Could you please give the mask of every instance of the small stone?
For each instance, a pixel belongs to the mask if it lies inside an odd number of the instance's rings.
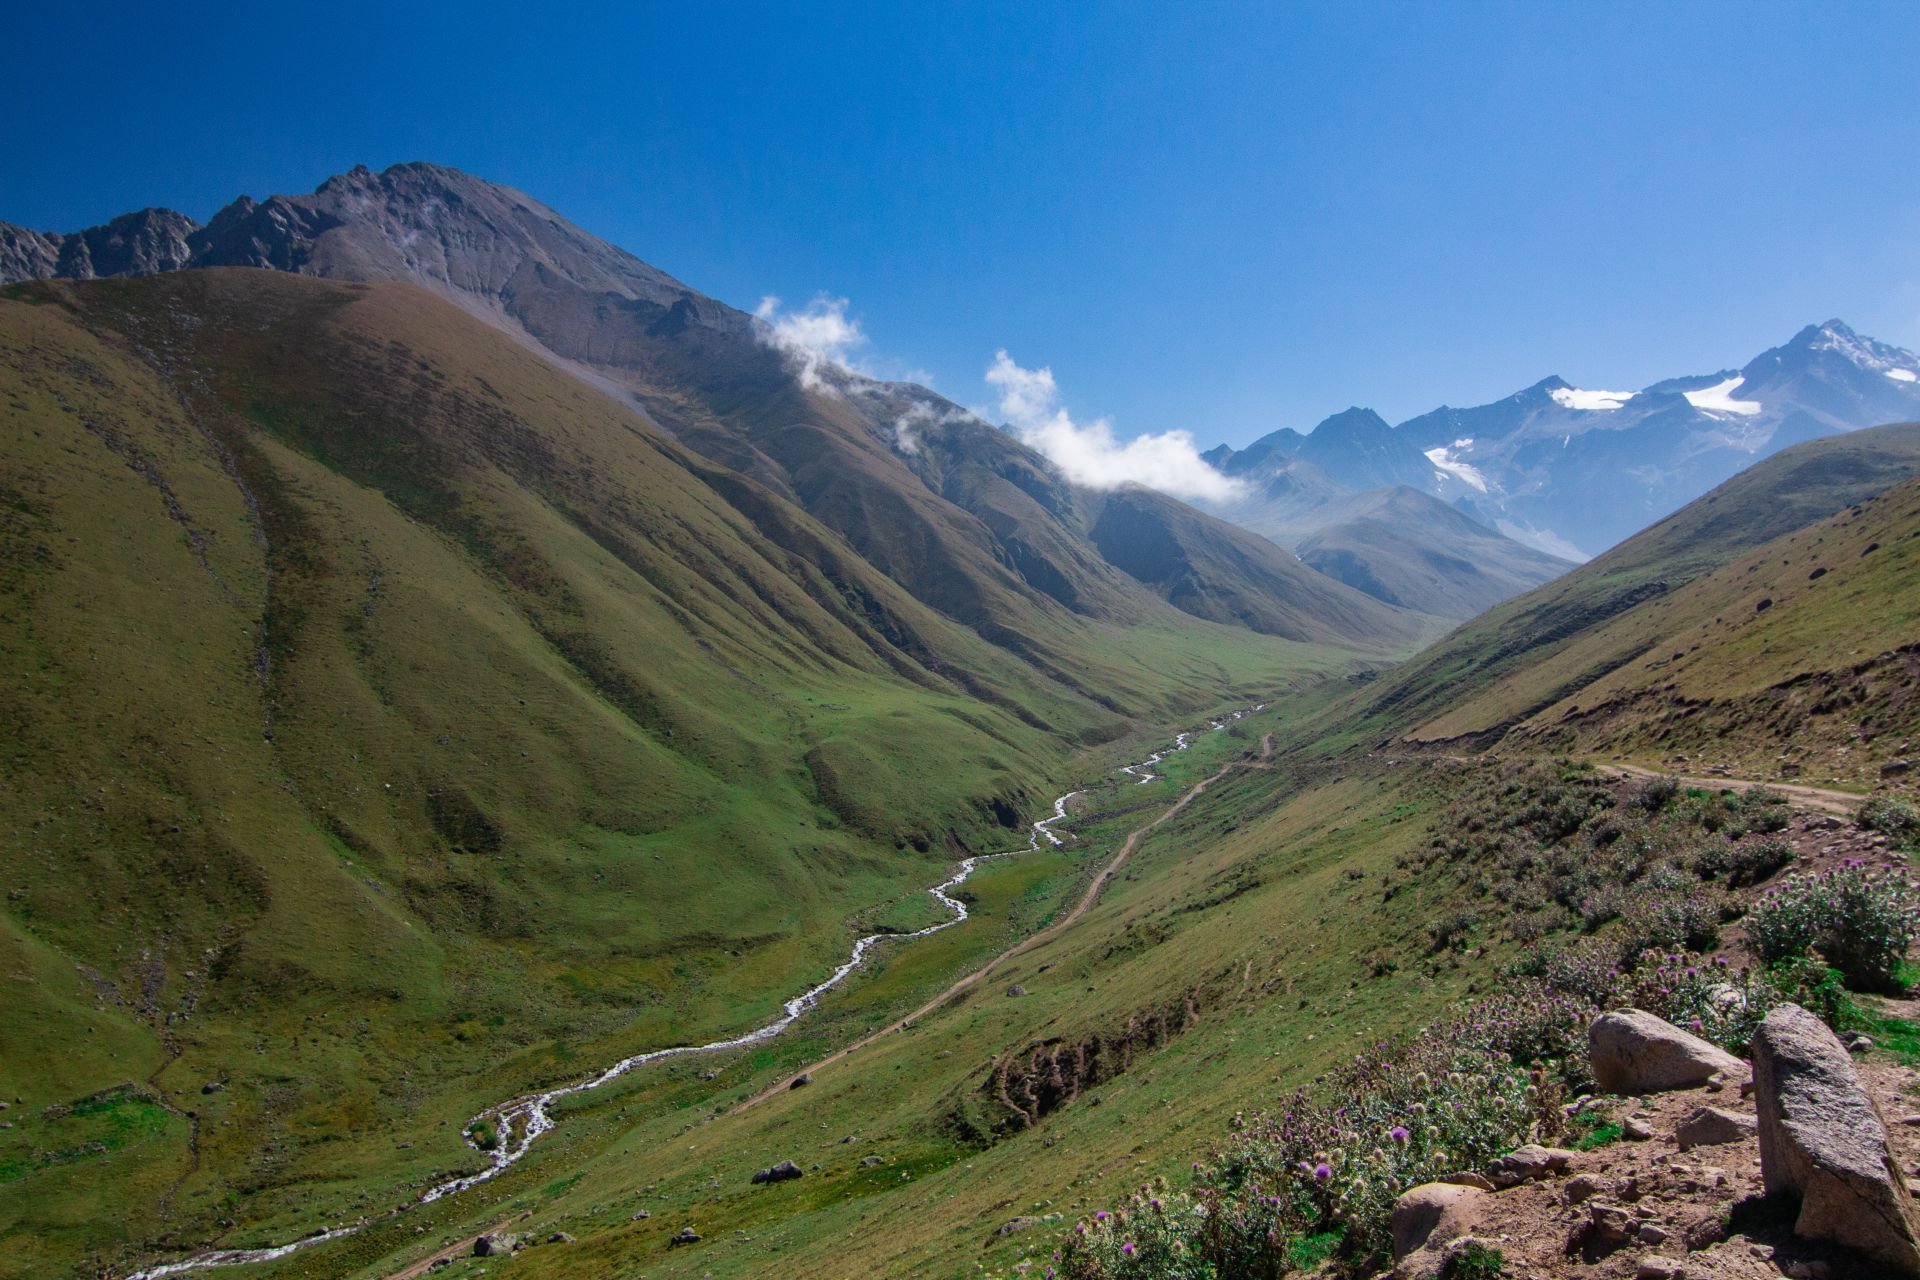
[[[1637,1117],[1628,1117],[1622,1124],[1622,1138],[1633,1141],[1644,1141],[1651,1140],[1655,1135],[1653,1128],[1645,1121]]]
[[[1875,1041],[1863,1033],[1854,1032],[1846,1037],[1845,1046],[1850,1053],[1858,1054],[1867,1052],[1875,1046]]]
[[[1570,1179],[1566,1184],[1563,1192],[1566,1203],[1576,1205],[1607,1189],[1607,1181],[1593,1174],[1580,1174]]]
[[[226,1085],[219,1081],[210,1081],[202,1085],[200,1092],[204,1095],[212,1095],[225,1091]]]
[[[1543,1147],[1536,1144],[1527,1144],[1496,1160],[1487,1172],[1496,1187],[1514,1186],[1519,1183],[1547,1178],[1564,1170],[1576,1153],[1564,1149]]]
[[[1036,1224],[1037,1219],[1029,1216],[1022,1216],[1010,1220],[996,1229],[995,1235],[1001,1237],[1011,1236],[1027,1229]]]
[[[645,1221],[651,1219],[651,1214],[649,1210],[641,1209],[633,1213],[630,1217],[630,1221]]]
[[[1668,1237],[1668,1231],[1654,1222],[1642,1223],[1637,1233],[1639,1240],[1643,1243],[1650,1245],[1658,1245],[1664,1243]]]
[[[1682,1265],[1678,1260],[1655,1255],[1650,1255],[1640,1260],[1635,1273],[1636,1280],[1672,1280],[1681,1274]]]
[[[874,1155],[862,1158],[860,1162],[863,1167],[878,1167],[886,1164],[884,1157]]]
[[[1675,1135],[1680,1150],[1685,1151],[1699,1146],[1718,1145],[1742,1141],[1757,1134],[1759,1122],[1753,1117],[1715,1107],[1701,1107],[1679,1125]]]
[[[564,1231],[556,1231],[547,1237],[547,1244],[569,1244],[575,1242],[575,1237]]]
[[[689,1226],[684,1228],[669,1240],[669,1247],[677,1247],[699,1242],[702,1238],[693,1227]]]
[[[1007,987],[1006,994],[1009,997],[1020,997],[1027,995],[1027,990],[1022,984],[1014,984]]]
[[[812,1082],[810,1073],[801,1073],[790,1082],[789,1089],[796,1089],[810,1085]]]

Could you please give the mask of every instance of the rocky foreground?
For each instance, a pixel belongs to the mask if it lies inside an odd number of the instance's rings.
[[[1412,1188],[1400,1197],[1393,1215],[1393,1280],[1492,1276],[1654,1280],[1837,1280],[1920,1276],[1920,1214],[1908,1176],[1920,1172],[1920,1076],[1905,1067],[1854,1058],[1872,1045],[1858,1036],[1847,1046],[1816,1017],[1794,1004],[1770,1012],[1754,1041],[1751,1064],[1640,1010],[1609,1013],[1593,1023],[1589,1045],[1599,1086],[1632,1101],[1590,1098],[1570,1104],[1576,1109],[1613,1108],[1621,1138],[1589,1152],[1527,1145],[1484,1171]]]

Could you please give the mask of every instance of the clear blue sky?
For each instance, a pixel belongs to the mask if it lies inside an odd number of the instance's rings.
[[[1077,416],[1111,415],[1121,434],[1177,428],[1237,443],[1359,402],[1397,421],[1440,403],[1479,404],[1555,371],[1584,386],[1624,387],[1735,363],[1832,314],[1904,347],[1920,347],[1920,9],[1913,4],[1113,5],[733,5],[512,6],[86,6],[84,23],[51,3],[13,6],[0,91],[0,219],[69,230],[145,204],[167,204],[202,219],[238,193],[302,192],[351,165],[430,159],[516,186],[702,290],[749,308],[764,294],[848,296],[881,372],[922,371],[963,404],[989,400],[980,376],[1001,346],[1025,366],[1050,365]]]

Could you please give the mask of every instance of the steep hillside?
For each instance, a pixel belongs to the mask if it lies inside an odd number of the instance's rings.
[[[1303,563],[1387,603],[1450,618],[1468,618],[1570,570],[1574,566],[1500,535],[1462,513],[1417,490],[1401,486],[1357,496],[1345,506],[1343,518],[1295,544]]]
[[[224,1236],[294,1235],[409,1195],[438,1171],[473,1165],[456,1123],[488,1103],[636,1050],[751,1026],[844,958],[850,926],[917,928],[933,908],[921,892],[962,850],[1005,847],[1094,745],[1185,709],[1350,666],[1354,654],[1194,619],[1108,567],[1130,616],[1089,619],[1019,584],[1026,648],[927,606],[779,490],[722,467],[475,317],[408,284],[346,285],[257,270],[201,270],[122,280],[16,286],[0,296],[0,563],[4,798],[0,798],[1,946],[11,976],[0,1094],[21,1101],[0,1137],[0,1226],[9,1274],[73,1275]]]
[[[1908,423],[1805,443],[1757,465],[1607,554],[1557,581],[1496,608],[1381,680],[1344,713],[1353,733],[1400,736],[1411,742],[1487,747],[1512,734],[1567,743],[1562,727],[1612,725],[1583,744],[1736,753],[1749,762],[1763,751],[1771,773],[1783,748],[1789,763],[1811,763],[1856,781],[1870,779],[1879,761],[1899,751],[1900,736],[1875,713],[1832,716],[1871,698],[1902,706],[1893,690],[1910,683],[1912,620],[1906,584],[1913,553],[1910,489],[1897,487],[1920,470],[1920,427]],[[1725,729],[1726,745],[1685,729],[1692,722]]]
[[[1041,621],[1061,608],[1085,617],[1128,625],[1158,613],[1154,598],[1199,601],[1205,618],[1224,616],[1214,602],[1242,591],[1241,582],[1201,583],[1178,593],[1135,581],[1092,547],[1079,507],[1095,495],[1071,495],[1043,458],[989,427],[944,433],[949,445],[969,451],[940,468],[963,476],[955,485],[930,476],[905,443],[919,427],[971,419],[969,414],[922,387],[874,382],[780,345],[768,327],[580,229],[526,195],[442,166],[406,163],[376,174],[363,167],[327,180],[310,196],[236,200],[203,227],[162,210],[62,238],[0,226],[0,276],[144,274],[178,267],[247,266],[348,281],[410,281],[440,294],[646,413],[677,440],[798,506],[849,542],[860,557],[930,606],[1059,679],[1074,658]],[[1336,587],[1339,613],[1363,625],[1336,629],[1344,642],[1380,653],[1421,635],[1420,619],[1397,619]],[[1185,557],[1189,565],[1234,563],[1240,556],[1238,534],[1224,522],[1189,515],[1179,521],[1188,546],[1212,544],[1197,558],[1169,545],[1158,557]],[[1299,611],[1285,607],[1240,609],[1239,620],[1257,630]],[[1289,575],[1301,592],[1326,596],[1329,584],[1306,585]],[[110,243],[121,250],[82,254],[84,246]],[[1129,539],[1134,546],[1163,525],[1148,525]],[[1282,619],[1278,635],[1300,635],[1300,626]]]

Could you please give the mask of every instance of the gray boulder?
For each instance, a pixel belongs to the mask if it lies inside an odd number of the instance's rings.
[[[1738,1142],[1753,1136],[1757,1129],[1757,1120],[1745,1114],[1708,1106],[1700,1108],[1678,1126],[1675,1135],[1680,1150],[1685,1151],[1699,1146],[1716,1145]]]
[[[1594,1020],[1589,1029],[1589,1051],[1595,1082],[1607,1092],[1629,1094],[1660,1092],[1704,1085],[1715,1075],[1744,1080],[1749,1072],[1746,1064],[1726,1051],[1645,1011],[1629,1009],[1606,1013]]]
[[[769,1168],[755,1172],[750,1181],[755,1184],[774,1183],[801,1178],[805,1174],[792,1160],[784,1160]]]
[[[1795,1233],[1847,1246],[1874,1260],[1888,1276],[1920,1277],[1920,1213],[1889,1150],[1885,1123],[1865,1090],[1843,1045],[1817,1017],[1796,1005],[1783,1005],[1770,1012],[1753,1039],[1755,1089],[1763,1179],[1767,1192],[1798,1194],[1802,1203]]]

